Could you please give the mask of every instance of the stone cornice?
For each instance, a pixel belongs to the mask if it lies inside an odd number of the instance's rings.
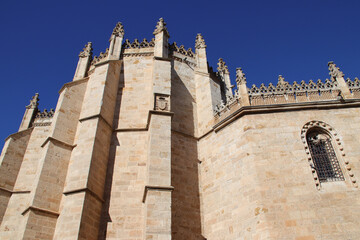
[[[153,56],[153,52],[141,52],[137,53],[124,53],[123,52],[122,57],[136,57],[149,56]]]
[[[268,105],[246,106],[241,107],[228,116],[221,120],[213,126],[213,130],[216,132],[227,126],[229,124],[239,118],[245,115],[254,114],[258,114],[276,112],[296,111],[318,109],[328,109],[343,108],[360,107],[360,99],[350,99],[348,100],[342,100],[318,101],[314,102],[294,103],[284,104]]]
[[[39,123],[35,123],[34,122],[33,127],[38,127],[51,126],[51,123],[53,122],[37,122]]]
[[[210,77],[210,74],[208,73],[203,72],[195,70],[195,74],[201,75],[206,77]]]
[[[154,60],[165,61],[171,62],[173,60],[170,58],[166,58],[162,57],[154,56]]]

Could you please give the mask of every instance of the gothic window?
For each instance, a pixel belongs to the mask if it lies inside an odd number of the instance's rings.
[[[312,166],[316,171],[318,178],[320,182],[341,181],[345,181],[344,176],[341,170],[340,165],[333,147],[332,143],[331,138],[328,134],[324,132],[319,129],[314,129],[313,131],[309,131],[306,136],[307,141],[313,162]]]

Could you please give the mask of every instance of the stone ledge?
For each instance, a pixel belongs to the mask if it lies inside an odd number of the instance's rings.
[[[114,132],[127,132],[144,131],[148,131],[151,118],[151,116],[152,114],[159,115],[171,116],[171,118],[174,114],[173,112],[163,111],[153,110],[149,110],[147,122],[146,126],[143,128],[120,128],[114,129]]]
[[[2,191],[7,192],[11,194],[15,194],[19,193],[20,194],[25,193],[29,193],[32,192],[28,190],[20,191],[16,191],[7,189],[3,187],[0,187],[0,191]]]
[[[144,128],[119,128],[114,130],[114,132],[131,132],[144,131],[148,131],[148,127],[147,126]]]
[[[16,140],[21,137],[29,133],[30,135],[31,133],[34,128],[32,127],[24,130],[22,130],[17,132],[9,135],[5,140],[6,142],[9,138],[13,138],[12,139]]]
[[[44,147],[47,143],[48,142],[50,141],[64,146],[68,148],[74,149],[72,148],[76,147],[76,145],[72,145],[68,143],[62,141],[52,137],[48,137],[41,146],[42,147]]]
[[[51,210],[46,209],[33,206],[30,206],[28,207],[20,214],[24,215],[29,211],[35,211],[49,214],[54,216],[57,217],[60,215],[59,213]]]
[[[116,59],[118,60],[112,59],[108,59],[110,60],[102,61],[101,61],[93,65],[91,65],[95,67],[99,66],[112,62],[123,61],[120,59]]]
[[[83,192],[87,193],[91,195],[99,201],[103,203],[105,202],[103,198],[99,196],[94,192],[88,188],[86,187],[84,188],[83,188],[72,190],[66,191],[62,193],[65,195],[69,195]]]
[[[107,122],[107,120],[100,114],[97,114],[90,116],[79,119],[80,122],[87,121],[85,120],[90,120],[96,118],[98,118],[104,121],[108,127],[112,130],[113,130],[113,128],[111,124]]]
[[[85,77],[85,78],[78,79],[71,82],[65,83],[60,89],[58,93],[61,94],[61,92],[67,88],[80,84],[89,80],[89,77]]]
[[[145,185],[144,190],[144,192],[142,202],[145,203],[146,199],[147,193],[149,190],[158,191],[173,191],[174,189],[174,187],[172,186],[163,186],[149,185]]]
[[[197,74],[207,77],[210,77],[210,73],[201,72],[196,70],[194,71],[196,75]]]
[[[162,57],[154,56],[154,60],[166,61],[170,62],[173,60],[170,58],[166,58]]]

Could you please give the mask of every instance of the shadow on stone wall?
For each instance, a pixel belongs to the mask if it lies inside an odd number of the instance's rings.
[[[172,185],[174,188],[172,195],[172,239],[177,240],[193,240],[205,239],[201,234],[200,200],[199,193],[198,163],[197,140],[193,137],[195,132],[194,123],[194,99],[184,83],[185,79],[182,80],[174,69],[174,65],[172,63],[172,76],[171,109],[174,113],[172,124],[171,151],[171,167]],[[191,87],[191,83],[188,82],[188,87]]]
[[[120,144],[117,138],[117,133],[112,133],[111,145],[109,151],[109,156],[107,170],[106,179],[104,189],[104,197],[103,195],[104,201],[101,216],[99,232],[98,239],[101,240],[106,240],[107,229],[108,223],[112,222],[111,215],[110,217],[109,210],[111,198],[111,192],[113,181],[114,168],[116,152],[117,147],[121,145]],[[117,100],[114,113],[114,121],[113,126],[117,126],[119,120],[120,108],[121,104],[122,90],[124,86],[124,76],[123,71],[120,75],[119,89],[117,96]],[[124,69],[123,63],[120,69]]]

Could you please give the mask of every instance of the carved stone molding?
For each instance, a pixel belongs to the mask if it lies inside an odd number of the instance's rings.
[[[133,52],[129,53],[125,52],[121,55],[124,57],[139,57],[152,56],[154,55],[153,52],[146,52],[132,53]]]
[[[51,122],[40,122],[38,123],[34,123],[33,125],[34,127],[38,127],[51,126]]]

